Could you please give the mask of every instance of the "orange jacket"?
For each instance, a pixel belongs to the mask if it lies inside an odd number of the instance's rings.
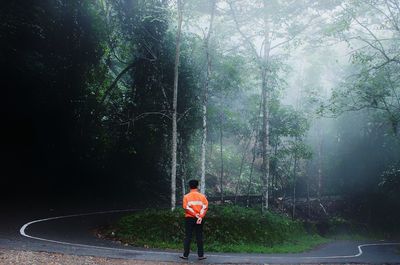
[[[185,210],[185,217],[192,217],[197,218],[199,217],[204,218],[208,209],[208,201],[205,196],[198,191],[198,189],[191,189],[189,193],[184,196],[183,201],[183,207]]]

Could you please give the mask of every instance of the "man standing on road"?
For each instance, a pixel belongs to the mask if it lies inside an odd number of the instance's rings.
[[[192,236],[193,230],[195,230],[197,243],[198,253],[198,259],[202,260],[207,258],[204,256],[203,243],[203,230],[204,218],[207,212],[208,208],[208,202],[205,196],[198,191],[198,187],[199,183],[197,180],[190,180],[189,182],[190,192],[184,196],[183,203],[183,207],[185,210],[185,228],[184,251],[183,255],[179,257],[183,259],[187,260],[189,255],[190,249],[190,244]]]

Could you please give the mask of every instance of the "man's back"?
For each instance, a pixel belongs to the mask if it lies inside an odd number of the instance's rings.
[[[185,208],[185,217],[191,217],[196,218],[200,217],[203,218],[206,214],[208,207],[208,202],[205,196],[202,194],[196,189],[191,189],[191,191],[184,196],[183,205],[184,210]]]

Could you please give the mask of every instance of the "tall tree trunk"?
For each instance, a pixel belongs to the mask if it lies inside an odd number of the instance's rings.
[[[297,172],[297,168],[298,158],[296,154],[294,156],[293,176],[293,202],[292,215],[292,219],[296,218],[295,217],[296,203],[296,190]]]
[[[211,74],[211,60],[209,46],[210,35],[211,36],[215,10],[216,0],[211,0],[211,14],[209,27],[206,39],[205,40],[205,46],[207,62],[207,68],[205,84],[204,88],[203,107],[203,134],[202,143],[201,150],[202,148],[201,159],[201,192],[205,195],[206,189],[205,173],[206,169],[206,152],[207,130],[207,109],[208,97],[209,85]]]
[[[274,202],[276,200],[277,196],[277,164],[276,160],[277,155],[278,145],[279,136],[277,134],[276,139],[276,141],[274,147],[274,158],[275,156],[274,170],[271,175],[272,176],[271,183],[272,193],[271,191],[271,196]]]
[[[257,140],[257,138],[256,136],[255,143],[253,149],[252,160],[250,169],[249,182],[247,190],[247,207],[249,207],[250,194],[252,182],[252,179],[254,166],[256,155]]]
[[[223,205],[224,201],[223,182],[224,169],[223,156],[223,132],[222,128],[223,120],[222,115],[221,113],[220,120],[220,159],[221,163],[220,174],[220,182],[221,202]]]
[[[320,202],[321,197],[322,185],[322,143],[322,133],[321,124],[319,124],[318,129],[318,157],[317,182],[317,197]]]
[[[307,177],[307,181],[306,185],[307,191],[307,216],[309,220],[311,216],[311,212],[310,195],[310,177],[308,173]]]
[[[176,47],[175,60],[174,73],[173,96],[173,102],[172,125],[172,147],[171,154],[172,152],[171,173],[171,210],[174,210],[176,205],[176,167],[177,145],[177,106],[178,84],[178,77],[179,73],[178,69],[179,65],[180,47],[181,32],[182,24],[182,5],[181,0],[177,0],[178,10],[178,26],[176,38]]]
[[[254,137],[255,137],[252,155],[252,160],[250,169],[249,182],[247,190],[247,207],[249,207],[250,191],[251,191],[252,179],[254,166],[256,155],[256,150],[259,136],[257,132],[258,132],[259,127],[259,123],[260,119],[259,118],[261,113],[262,107],[262,102],[260,102],[259,110],[257,118],[257,121],[255,125],[254,130],[256,132]]]
[[[184,161],[184,155],[182,151],[180,153],[180,165],[181,179],[182,197],[183,200],[183,197],[186,193],[186,178],[185,180],[186,172],[186,165]]]
[[[238,191],[239,189],[241,176],[243,168],[245,158],[249,145],[251,141],[253,132],[251,132],[251,134],[248,141],[247,141],[244,152],[243,151],[241,162],[238,176],[236,184],[235,191],[234,203],[236,204],[237,202]]]
[[[183,174],[181,178],[182,191],[182,195],[183,197],[186,193],[186,187],[185,189],[186,183],[185,178]]]
[[[261,135],[262,149],[262,210],[263,212],[267,211],[269,207],[268,202],[269,196],[268,192],[269,180],[269,168],[270,170],[269,162],[270,158],[269,149],[269,92],[267,86],[267,78],[269,58],[270,46],[270,41],[269,37],[270,31],[268,19],[268,13],[267,4],[268,0],[263,0],[264,8],[264,51],[262,63],[261,67],[262,75],[262,109],[263,115]]]
[[[213,155],[213,142],[214,144],[212,137],[210,137],[210,155],[211,159]]]

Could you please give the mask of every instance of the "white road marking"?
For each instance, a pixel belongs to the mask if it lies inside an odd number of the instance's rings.
[[[73,246],[92,248],[98,249],[109,250],[122,250],[130,252],[138,253],[142,253],[142,250],[125,249],[119,248],[115,248],[98,246],[83,244],[73,243],[67,242],[48,239],[33,236],[26,234],[26,229],[31,225],[37,223],[54,220],[59,219],[75,217],[94,215],[103,214],[113,213],[126,212],[131,212],[139,209],[127,209],[125,210],[117,210],[105,211],[95,212],[80,214],[76,214],[46,218],[32,221],[25,224],[20,228],[20,234],[25,237],[46,242],[56,243],[64,245]],[[168,252],[164,252],[152,251],[150,250],[145,252],[156,254],[165,254]]]
[[[125,212],[132,212],[140,209],[125,209],[123,210],[116,210],[93,212],[81,214],[73,214],[69,215],[52,217],[41,219],[31,221],[23,225],[20,229],[20,234],[25,237],[46,242],[54,243],[71,246],[107,250],[111,250],[113,251],[118,250],[141,254],[146,253],[156,254],[160,255],[171,254],[178,254],[178,252],[167,252],[148,250],[139,250],[120,248],[105,247],[92,245],[73,243],[61,241],[54,240],[33,236],[26,233],[27,228],[31,225],[37,223],[60,219],[93,215],[114,213]],[[257,256],[261,258],[272,259],[290,258],[303,259],[332,259],[349,258],[353,258],[360,257],[363,253],[362,248],[372,246],[399,245],[400,243],[372,243],[370,244],[366,244],[358,245],[358,253],[353,255],[323,256],[310,256],[312,257],[300,256],[296,257],[292,256],[288,257],[280,256],[267,256],[263,257]],[[208,254],[207,257],[218,257],[235,258],[239,257],[234,255],[212,254]],[[243,258],[250,258],[250,256],[242,257]]]

